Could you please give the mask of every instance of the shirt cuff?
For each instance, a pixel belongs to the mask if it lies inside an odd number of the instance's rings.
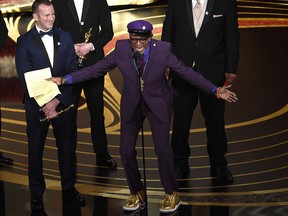
[[[215,96],[217,95],[215,94],[217,90],[218,87],[216,86],[212,89],[211,93],[214,97]]]
[[[95,49],[94,45],[92,45],[94,44],[90,42],[91,46],[92,47],[90,51],[94,51]]]
[[[72,84],[73,82],[72,76],[71,75],[67,75],[65,76],[66,78],[66,84]]]

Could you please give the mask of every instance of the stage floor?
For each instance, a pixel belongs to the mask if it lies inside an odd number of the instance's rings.
[[[232,88],[239,98],[239,102],[232,104],[227,104],[226,119],[226,125],[229,147],[227,156],[230,170],[234,173],[235,182],[230,185],[215,185],[209,174],[209,163],[206,151],[206,137],[203,119],[198,106],[192,123],[190,139],[191,155],[189,159],[190,167],[190,176],[186,179],[179,179],[180,192],[182,204],[178,212],[172,215],[195,216],[234,216],[259,215],[263,216],[288,215],[288,150],[288,129],[287,125],[288,109],[287,65],[288,31],[288,15],[282,11],[288,10],[288,6],[281,6],[258,1],[253,7],[244,1],[239,1],[239,20],[241,39],[239,74],[235,83]],[[118,170],[112,171],[95,165],[96,161],[91,142],[89,123],[89,117],[84,98],[79,109],[78,129],[79,139],[77,150],[77,187],[87,200],[87,206],[82,209],[82,216],[91,215],[112,216],[123,215],[122,206],[129,193],[119,154],[119,106],[122,81],[117,68],[105,77],[105,110],[106,126],[109,144],[109,151],[118,164]],[[2,113],[1,150],[5,155],[14,159],[14,167],[0,166],[0,191],[4,195],[0,203],[0,209],[6,207],[6,216],[23,216],[30,215],[30,202],[27,173],[27,141],[23,108],[20,98],[13,95],[13,91],[19,92],[17,78],[1,79],[1,96],[4,83],[6,83],[7,92],[1,106]],[[117,10],[113,10],[112,14],[115,36],[113,40],[104,48],[106,53],[112,50],[116,40],[128,37],[126,30],[126,24],[133,19],[147,19],[155,25],[154,36],[159,39],[165,12],[165,4]],[[50,129],[44,155],[44,170],[47,181],[47,190],[44,197],[45,207],[48,215],[55,216],[61,215],[61,198],[57,154],[52,129]],[[159,179],[156,157],[154,151],[149,125],[145,121],[144,128],[144,133],[148,198],[148,216],[159,215],[159,203],[163,195],[163,191]],[[142,169],[141,138],[137,144],[139,165]],[[25,24],[29,18],[23,15],[20,19]],[[14,89],[9,89],[12,80]],[[263,7],[267,9],[259,12]]]

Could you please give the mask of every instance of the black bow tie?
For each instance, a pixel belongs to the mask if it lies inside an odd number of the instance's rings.
[[[39,34],[41,38],[42,37],[44,37],[42,36],[47,35],[52,36],[53,34],[53,29],[50,30],[46,32],[44,32],[40,30]]]

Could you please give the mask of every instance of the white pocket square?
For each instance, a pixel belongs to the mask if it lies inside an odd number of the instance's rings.
[[[214,18],[222,17],[224,15],[222,14],[214,14],[213,17]]]

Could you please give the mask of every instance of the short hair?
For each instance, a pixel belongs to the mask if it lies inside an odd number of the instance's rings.
[[[48,6],[52,5],[52,2],[49,0],[35,0],[32,5],[32,13],[36,13],[37,9],[38,11],[39,5],[45,4],[44,5]]]

